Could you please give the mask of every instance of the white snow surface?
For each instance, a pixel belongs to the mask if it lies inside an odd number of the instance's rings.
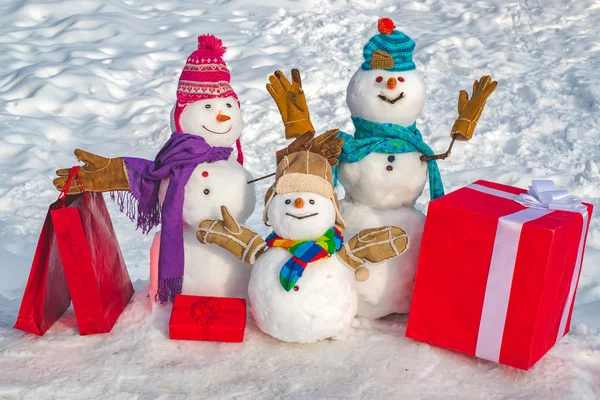
[[[89,0],[13,0],[0,3],[0,398],[38,399],[55,398],[117,399],[230,398],[313,398],[592,399],[600,397],[600,211],[592,218],[571,332],[528,373],[403,338],[407,316],[396,315],[374,322],[363,321],[343,340],[306,345],[282,343],[259,331],[250,317],[243,344],[229,344],[171,341],[166,337],[170,307],[160,307],[151,313],[144,291],[148,283],[148,255],[152,236],[143,236],[113,203],[109,206],[127,265],[138,292],[110,334],[79,337],[72,309],[41,339],[12,329],[45,213],[57,194],[50,182],[57,167],[75,164],[72,152],[77,146],[106,156],[136,156],[152,158],[169,136],[169,113],[174,103],[177,78],[200,33],[212,33],[222,38],[229,51],[225,54],[241,104],[245,125],[242,135],[248,169],[255,177],[275,170],[273,151],[285,143],[277,109],[264,87],[268,75],[276,69],[300,68],[314,123],[319,131],[336,127],[352,132],[345,96],[346,86],[362,59],[362,46],[376,31],[376,18],[388,16],[418,43],[414,58],[428,88],[428,99],[418,125],[433,150],[445,150],[459,92],[482,74],[492,74],[500,86],[489,100],[472,142],[457,144],[451,158],[439,163],[447,192],[481,178],[525,188],[533,178],[550,178],[573,193],[600,207],[600,135],[598,131],[600,106],[600,7],[597,0],[468,0],[457,2],[446,0],[385,1],[381,0],[215,0],[211,1]],[[261,224],[262,198],[270,180],[257,183],[257,208],[247,224],[266,234],[268,229]],[[426,212],[428,188],[416,206]]]

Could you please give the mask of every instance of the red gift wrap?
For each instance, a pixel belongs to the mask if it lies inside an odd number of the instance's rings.
[[[569,331],[574,299],[582,264],[586,238],[593,207],[585,203],[576,211],[554,210],[524,206],[515,199],[526,190],[479,180],[473,184],[430,202],[422,241],[413,299],[406,332],[407,337],[521,369],[528,370]]]
[[[246,300],[239,298],[208,297],[184,295],[176,295],[169,325],[169,338],[177,340],[189,340],[223,342],[242,342],[246,323]]]

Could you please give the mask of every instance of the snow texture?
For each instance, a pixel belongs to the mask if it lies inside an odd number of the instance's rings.
[[[355,326],[345,340],[320,342],[312,345],[285,344],[260,332],[251,318],[242,344],[220,344],[167,340],[168,306],[151,313],[144,291],[148,284],[148,254],[153,235],[142,236],[112,203],[109,207],[126,261],[138,292],[110,335],[79,337],[72,309],[41,339],[12,329],[45,213],[57,194],[50,183],[56,167],[75,164],[72,152],[77,146],[107,156],[152,157],[170,135],[169,115],[174,103],[177,78],[200,33],[216,33],[229,49],[225,57],[232,72],[232,84],[240,98],[245,125],[242,136],[248,170],[255,176],[274,171],[273,151],[285,144],[277,109],[264,88],[267,76],[276,69],[300,68],[316,129],[352,130],[344,90],[362,59],[362,47],[374,33],[377,17],[387,16],[416,41],[415,61],[428,89],[428,99],[417,125],[435,151],[446,150],[449,129],[455,117],[458,91],[469,87],[474,79],[489,72],[500,84],[488,102],[473,141],[456,145],[450,159],[439,163],[447,192],[481,178],[526,188],[533,178],[550,178],[573,193],[600,207],[600,137],[597,117],[600,111],[600,48],[597,43],[600,9],[596,0],[467,0],[460,2],[445,0],[386,1],[382,0],[228,0],[210,1],[74,0],[1,1],[0,7],[0,398],[172,399],[177,398],[313,398],[594,399],[600,396],[600,210],[592,220],[571,332],[528,373],[405,339],[406,316],[397,315]],[[247,224],[265,234],[269,231],[261,223],[262,197],[271,180],[257,182],[257,206]],[[425,213],[428,199],[426,189],[416,206]]]

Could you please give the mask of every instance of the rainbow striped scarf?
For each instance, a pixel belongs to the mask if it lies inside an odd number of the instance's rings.
[[[296,284],[302,275],[308,264],[332,255],[341,248],[343,241],[343,237],[340,230],[335,227],[332,227],[315,241],[305,240],[289,240],[281,238],[273,232],[267,237],[266,241],[268,247],[279,247],[287,249],[292,253],[292,257],[285,263],[280,272],[280,281],[284,289],[289,292]]]

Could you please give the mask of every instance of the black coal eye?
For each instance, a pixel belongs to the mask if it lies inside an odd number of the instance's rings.
[[[210,104],[206,104],[205,107],[206,109],[210,109],[211,107],[211,105]]]
[[[210,191],[209,189],[205,189],[204,192],[205,195],[207,195],[211,192]]]
[[[315,202],[313,199],[312,199],[310,199],[309,202],[311,205],[316,203]]]
[[[388,162],[392,163],[393,162],[395,161],[395,157],[394,155],[390,155],[388,158]]]
[[[289,204],[287,205],[291,204],[291,200],[289,199],[288,198],[285,202],[285,204]]]
[[[227,107],[230,108],[233,106],[229,103],[227,103]]]

